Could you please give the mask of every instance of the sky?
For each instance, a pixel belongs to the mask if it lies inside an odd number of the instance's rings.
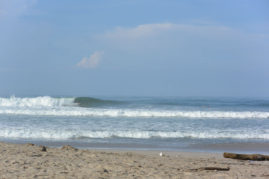
[[[190,96],[269,97],[269,0],[263,0],[179,0],[56,0],[0,0],[0,96],[8,96],[12,95],[21,96],[49,95],[54,96],[93,96],[97,95],[110,96]]]

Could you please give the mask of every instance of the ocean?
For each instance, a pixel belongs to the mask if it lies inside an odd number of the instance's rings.
[[[28,142],[48,145],[57,147],[63,144],[70,144],[82,148],[86,148],[148,150],[206,150],[205,146],[225,144],[250,144],[257,146],[264,144],[269,143],[269,99],[233,98],[216,98],[194,97],[52,97],[48,96],[32,97],[18,97],[12,96],[0,98],[0,140],[9,142],[22,143]]]

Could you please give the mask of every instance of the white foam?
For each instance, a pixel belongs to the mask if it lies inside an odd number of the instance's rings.
[[[23,108],[0,108],[0,114],[21,115],[29,115],[34,116],[32,115],[43,116],[82,116],[109,117],[160,117],[167,118],[165,117],[182,118],[235,118],[242,119],[246,118],[246,119],[250,118],[263,119],[269,118],[269,112],[249,111],[192,111],[158,110],[136,109],[109,109],[89,108],[67,107],[62,108],[58,108],[54,107],[55,108],[37,108],[33,109]]]
[[[229,138],[234,139],[269,139],[269,133],[260,133],[257,131],[250,132],[245,130],[246,131],[232,131],[220,132],[216,131],[198,132],[191,131],[185,132],[179,132],[181,131],[173,132],[163,132],[157,131],[159,132],[149,131],[82,131],[74,130],[76,131],[64,130],[50,130],[52,129],[45,130],[41,129],[37,130],[33,129],[5,129],[0,131],[0,138],[14,138],[37,139],[51,139],[60,140],[76,138],[108,138],[112,137],[127,138],[144,139],[148,139],[153,137],[158,138],[186,138],[209,139]]]
[[[0,98],[0,107],[48,107],[63,106],[67,106],[73,104],[74,98],[54,98],[47,96],[38,97],[28,98],[21,98],[13,96],[9,97],[11,98]]]

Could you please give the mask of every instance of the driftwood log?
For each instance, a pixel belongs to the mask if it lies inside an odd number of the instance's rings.
[[[269,162],[269,157],[268,155],[254,154],[243,154],[229,153],[225,153],[223,154],[224,158],[229,158],[233,159],[246,160],[261,161],[265,161],[268,160]]]
[[[221,171],[228,171],[231,169],[228,167],[224,167],[226,168],[220,167],[203,167],[199,169],[202,170],[208,170]]]
[[[231,169],[228,167],[203,167],[195,169],[190,169],[190,171],[199,171],[203,170],[218,171],[228,171]]]

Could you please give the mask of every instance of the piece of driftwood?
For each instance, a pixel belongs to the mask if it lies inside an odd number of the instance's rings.
[[[225,153],[223,154],[224,158],[229,158],[233,159],[246,160],[261,161],[269,160],[269,156],[268,155],[254,154],[243,154],[229,153]]]
[[[200,167],[202,168],[192,169],[189,170],[193,171],[199,171],[204,170],[219,171],[228,171],[231,169],[228,167]]]
[[[199,169],[204,170],[210,170],[223,171],[228,171],[231,169],[228,167],[223,168],[221,167],[203,167]]]

